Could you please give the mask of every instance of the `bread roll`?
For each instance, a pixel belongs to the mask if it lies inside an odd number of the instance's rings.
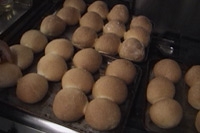
[[[158,127],[166,129],[172,128],[178,125],[182,119],[183,115],[183,111],[181,105],[175,100],[170,98],[166,98],[166,99],[161,100],[153,104],[150,108],[150,112],[149,112],[151,120],[155,123]]]
[[[120,109],[117,104],[107,99],[101,98],[96,98],[91,101],[86,108],[85,115],[85,119],[88,124],[89,125],[93,128],[97,130],[103,131],[108,130],[109,130],[113,129],[117,127],[119,123],[121,118],[121,114]]]
[[[56,15],[60,18],[65,21],[67,25],[74,25],[78,24],[78,23],[80,19],[81,15],[78,9],[77,9],[73,7],[67,6],[68,7],[64,7],[59,10]]]
[[[150,37],[150,33],[145,30],[144,28],[140,27],[134,27],[130,29],[124,33],[124,40],[125,40],[129,38],[134,38],[140,41],[144,46],[145,47],[147,47],[149,45]]]
[[[85,93],[89,93],[92,89],[93,83],[94,85],[94,80],[92,74],[85,70],[86,69],[77,68],[73,68],[71,69],[66,72],[65,73],[62,78],[62,88],[74,88],[79,89]]]
[[[97,69],[98,71],[102,63],[102,56],[95,50],[91,48],[85,48],[87,49],[83,49],[79,51],[74,55],[73,59],[73,63],[76,67],[85,69],[90,72],[93,73],[97,71]]]
[[[60,39],[55,39],[49,42],[45,49],[45,54],[54,54],[58,55],[62,57],[66,60],[68,60],[73,56],[74,52],[74,48],[72,43],[70,43],[72,42],[68,40],[63,38],[58,38]]]
[[[6,63],[1,63],[0,66],[0,88],[6,88],[14,86],[17,84],[18,79],[22,77],[22,73],[20,69],[17,65],[11,63],[5,62]]]
[[[9,63],[13,63],[14,62],[13,57],[13,56],[10,49],[8,45],[5,41],[1,40],[0,41],[0,49],[1,53],[0,58],[0,63],[9,62]]]
[[[182,75],[182,73],[181,69],[179,65],[175,60],[171,59],[162,59],[156,63],[153,68],[153,72],[155,76],[162,76],[167,78],[173,82],[173,83],[177,83],[180,79]]]
[[[103,30],[104,33],[111,33],[115,34],[121,38],[123,37],[126,30],[125,24],[120,22],[121,21],[112,20],[110,21],[109,21],[104,25]]]
[[[88,27],[95,30],[97,32],[101,31],[103,27],[104,23],[103,20],[100,15],[95,12],[86,12],[81,18],[79,22],[81,27],[82,26]]]
[[[37,73],[45,77],[47,80],[52,81],[60,81],[62,77],[64,74],[68,69],[67,65],[64,59],[61,57],[57,55],[53,54],[48,54],[46,55],[41,58],[40,59],[37,65]]]
[[[86,96],[83,92],[78,89],[72,88],[64,88],[66,89],[61,89],[56,95],[53,102],[53,112],[58,119],[63,121],[70,122],[76,121],[80,119],[80,118],[84,116],[84,110],[88,102],[88,100]]]
[[[95,98],[106,98],[118,104],[122,104],[126,99],[128,94],[128,90],[126,85],[124,81],[116,77],[112,76],[103,76],[99,78],[95,83],[92,90],[92,96]]]
[[[125,24],[126,23],[128,22],[129,17],[129,13],[128,9],[125,5],[121,4],[116,4],[115,7],[114,5],[108,14],[107,17],[108,21],[115,20],[119,21]]]
[[[191,87],[192,86],[196,83],[200,81],[200,65],[194,65],[188,69],[184,77],[184,79],[187,85]]]
[[[27,74],[21,78],[19,80],[17,83],[16,94],[18,98],[22,101],[26,103],[28,103],[32,104],[40,101],[44,98],[47,93],[48,89],[48,81],[42,76],[38,74],[34,73],[29,73]]]
[[[150,20],[148,20],[150,19],[145,16],[141,15],[140,15],[138,16],[133,17],[130,24],[130,28],[132,28],[138,26],[142,27],[147,31],[150,33],[151,33],[152,29],[152,24]]]
[[[81,14],[85,12],[86,8],[86,2],[85,4],[84,0],[65,0],[63,4],[63,7],[69,7],[67,6],[73,7],[79,10]]]
[[[29,67],[32,63],[34,58],[34,54],[32,50],[29,48],[25,46],[16,44],[17,45],[14,45],[10,46],[10,49],[13,55],[14,59],[14,63],[20,67],[20,69],[24,70],[25,69]]]
[[[164,77],[155,77],[155,78],[151,80],[148,84],[147,88],[147,92],[146,93],[148,102],[152,104],[156,103],[156,102],[165,98],[173,98],[175,94],[175,87],[173,83],[173,82],[168,79]]]
[[[198,132],[200,132],[200,111],[198,111],[198,112],[195,119],[195,127]]]
[[[42,52],[46,46],[48,42],[48,40],[45,35],[40,32],[40,31],[34,29],[30,29],[32,30],[29,30],[24,33],[23,34],[20,40],[20,44],[29,48],[32,49],[33,52],[36,53]]]
[[[52,15],[54,14],[50,15],[49,15],[44,18],[41,23],[40,27],[40,31],[44,34],[49,37],[56,37],[62,34],[64,31],[66,27],[66,25],[65,21],[60,18],[56,15]]]
[[[79,27],[75,30],[75,31],[72,36],[72,41],[73,45],[79,48],[89,48],[93,47],[94,43],[97,38],[97,32],[96,34],[95,30],[92,29],[87,27],[81,26]]]
[[[200,99],[200,82],[197,83],[191,86],[189,90],[188,91],[188,103],[194,108],[198,110],[200,110],[200,101],[199,103]]]
[[[121,42],[120,38],[116,35],[112,33],[106,33],[102,35],[95,41],[94,45],[95,49],[95,50],[99,51],[99,52],[111,55],[116,55],[118,53],[118,49]]]
[[[145,48],[140,42],[140,41],[134,38],[129,38],[125,40],[120,44],[118,51],[120,57],[126,59],[131,60],[129,61],[140,62],[144,59],[145,55]]]
[[[117,59],[113,61],[107,66],[105,73],[105,75],[108,75],[117,77],[123,80],[123,82],[124,80],[126,84],[130,84],[133,83],[134,80],[136,76],[137,72],[135,65],[131,62],[125,59]]]
[[[90,11],[98,13],[101,17],[101,18],[105,20],[109,11],[107,4],[103,1],[98,0],[96,1],[95,1],[89,5],[89,8],[88,6],[87,11],[90,12]]]

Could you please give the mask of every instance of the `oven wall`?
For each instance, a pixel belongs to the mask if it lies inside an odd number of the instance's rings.
[[[154,25],[154,32],[158,33],[163,34],[167,32],[172,32],[180,34],[180,35],[189,37],[200,40],[200,1],[198,0],[133,0],[133,14],[138,15],[145,15],[151,19]]]

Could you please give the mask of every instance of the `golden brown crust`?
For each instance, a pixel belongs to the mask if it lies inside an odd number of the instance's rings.
[[[101,98],[98,98],[94,99],[87,105],[85,113],[85,119],[88,124],[93,128],[101,131],[114,129],[115,128],[117,127],[119,123],[121,118],[121,114],[120,109],[117,104],[107,99]]]
[[[64,21],[56,15],[52,15],[54,14],[50,15],[49,15],[44,18],[41,23],[40,27],[40,31],[44,34],[49,37],[56,37],[62,34],[64,31],[66,27],[66,25],[65,21]]]
[[[61,83],[62,83],[62,88],[75,88],[79,89],[85,93],[89,93],[92,89],[93,83],[94,85],[94,80],[92,74],[85,70],[80,68],[73,68],[69,70],[63,75]]]
[[[0,66],[0,71],[1,69],[0,73],[1,77],[0,75],[0,88],[4,88],[11,87],[15,86],[17,84],[17,80],[22,77],[23,74],[22,73],[21,69],[16,65],[11,63],[5,62],[6,63],[1,63]]]
[[[187,85],[191,87],[191,85],[192,87],[195,83],[200,82],[200,65],[195,65],[191,67],[187,70],[187,71],[184,77],[184,79]]]
[[[182,73],[181,69],[179,65],[175,60],[169,59],[163,59],[159,61],[154,65],[153,70],[154,76],[162,76],[167,78],[173,82],[173,83],[177,83],[180,79],[182,75]]]
[[[110,21],[109,21],[104,25],[103,30],[104,33],[111,33],[115,34],[121,38],[123,37],[126,30],[125,24],[120,22],[121,21],[112,20]]]
[[[86,106],[88,102],[88,100],[85,94],[81,91],[77,89],[73,88],[64,88],[66,89],[61,89],[56,95],[53,102],[53,112],[58,119],[64,121],[71,122],[76,121],[83,117],[84,115],[84,109]]]
[[[89,7],[87,9],[88,12],[91,11],[98,13],[101,17],[102,19],[106,19],[107,15],[109,11],[107,4],[103,1],[98,0],[96,1],[95,1],[89,5]]]
[[[20,40],[20,44],[24,46],[29,47],[34,53],[38,53],[43,51],[46,46],[48,42],[48,41],[47,37],[38,30],[32,29],[27,31],[22,35],[22,36]]]
[[[164,99],[157,102],[150,107],[150,117],[151,119],[158,127],[166,129],[172,128],[176,126],[180,123],[181,120],[183,115],[183,111],[181,106],[176,100],[169,98],[165,99]]]
[[[102,62],[102,57],[99,52],[98,52],[92,48],[86,48],[84,49],[83,49],[79,51],[74,55],[73,59],[73,63],[76,67],[85,69],[90,72],[93,73],[99,70],[100,67]]]
[[[118,4],[114,6],[110,11],[107,16],[107,18],[109,21],[112,20],[116,20],[121,22],[125,24],[126,23],[128,22],[129,17],[129,13],[128,9],[125,5],[121,4]]]
[[[173,82],[168,79],[164,77],[156,77],[149,81],[151,82],[148,83],[147,90],[147,94],[146,92],[148,102],[152,104],[156,103],[156,102],[165,98],[173,98],[175,94],[175,87],[173,83]]]
[[[124,33],[124,40],[125,40],[129,38],[134,38],[140,41],[144,46],[145,47],[147,47],[149,45],[150,37],[150,33],[145,30],[144,28],[140,27],[134,27],[130,29]]]
[[[136,76],[137,72],[135,65],[131,62],[125,59],[117,59],[113,61],[107,66],[105,74],[107,75],[114,76],[115,76],[123,80],[126,84],[130,84],[133,83],[134,80]]]
[[[58,55],[62,57],[66,60],[69,60],[71,57],[72,59],[72,57],[74,53],[74,48],[72,43],[70,43],[72,42],[68,40],[63,38],[58,38],[60,39],[55,39],[49,42],[45,48],[45,54],[54,54]]]
[[[37,65],[37,73],[45,77],[47,80],[52,81],[60,81],[62,77],[64,74],[68,69],[67,65],[64,59],[61,57],[57,55],[53,54],[48,54],[46,55],[42,57],[41,57]]]
[[[46,94],[48,90],[48,81],[42,76],[38,74],[34,73],[30,73],[20,78],[17,84],[16,93],[17,97],[22,101],[26,103],[28,103],[32,104],[38,102],[42,100]]]
[[[126,99],[128,94],[128,90],[126,85],[125,82],[118,78],[113,76],[103,76],[99,78],[95,83],[92,90],[92,96],[95,98],[106,98],[118,104],[122,104]]]
[[[101,31],[103,27],[104,23],[103,20],[100,15],[95,12],[86,12],[81,18],[79,22],[80,26],[85,26],[95,30],[97,32]]]
[[[72,36],[72,41],[73,45],[79,48],[89,48],[93,47],[94,43],[97,38],[97,33],[95,32],[96,31],[88,27],[81,26],[79,27],[75,30],[75,31]]]
[[[106,33],[102,35],[95,41],[94,45],[95,49],[95,50],[99,51],[99,52],[111,55],[116,55],[118,53],[118,49],[121,42],[120,38],[116,35],[111,33]]]
[[[77,8],[66,6],[68,7],[64,7],[59,10],[56,14],[58,17],[65,21],[67,25],[74,25],[78,24],[78,23],[80,19],[81,15],[79,11],[80,10],[75,9]]]
[[[130,60],[131,61],[140,62],[144,59],[145,55],[145,48],[137,39],[133,38],[129,38],[125,40],[120,44],[118,52],[120,57],[126,59]]]
[[[14,45],[10,46],[10,49],[13,55],[14,59],[14,63],[20,67],[20,69],[24,70],[25,69],[29,67],[32,63],[34,58],[34,54],[32,50],[29,48],[25,46],[16,44],[17,45]]]
[[[63,4],[63,7],[69,7],[67,6],[73,7],[79,10],[81,14],[85,12],[86,8],[86,2],[85,4],[84,0],[65,0]]]
[[[150,19],[145,16],[141,15],[137,16],[134,16],[131,21],[130,25],[130,29],[131,28],[138,26],[142,27],[150,33],[151,33],[152,29],[152,24],[150,20],[148,20]]]

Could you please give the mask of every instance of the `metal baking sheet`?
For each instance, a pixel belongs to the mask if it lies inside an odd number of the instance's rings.
[[[198,111],[199,110],[197,110],[193,108],[189,104],[187,100],[187,96],[189,88],[184,81],[184,76],[187,71],[191,65],[186,64],[177,61],[182,71],[182,76],[179,82],[175,84],[176,91],[174,99],[178,101],[182,107],[183,111],[183,117],[180,123],[176,127],[169,129],[164,129],[160,128],[154,124],[151,120],[149,116],[149,107],[151,106],[146,100],[146,109],[145,111],[143,121],[144,119],[144,127],[146,130],[146,131],[158,133],[175,133],[179,132],[190,133],[197,133],[197,131],[194,124],[195,122],[195,118]],[[147,81],[148,81],[150,81],[153,77],[152,70],[156,62],[162,59],[163,58],[157,58],[149,61],[149,75]],[[147,82],[146,86],[147,88],[148,83],[149,82]]]

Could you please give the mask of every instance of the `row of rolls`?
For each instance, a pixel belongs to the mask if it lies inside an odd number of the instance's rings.
[[[189,118],[196,129],[197,132],[200,132],[200,111],[199,113],[200,105],[199,101],[200,97],[200,87],[199,83],[200,75],[199,77],[200,71],[200,65],[193,65],[184,70],[181,66],[181,63],[169,58],[164,58],[166,59],[161,59],[155,63],[152,69],[152,73],[150,76],[150,80],[147,85],[146,97],[149,104],[148,109],[148,113],[151,120],[156,126],[162,129],[171,129],[176,127],[180,125],[182,121],[186,121],[186,117],[190,116]],[[187,111],[192,110],[190,109],[194,109],[193,114],[189,115]],[[181,101],[178,97],[182,97]],[[180,86],[181,82],[183,85]]]
[[[125,103],[129,94],[128,86],[134,82],[137,74],[137,69],[132,61],[141,61],[144,56],[144,49],[148,46],[151,29],[151,24],[149,19],[144,16],[134,17],[132,26],[139,29],[138,35],[131,28],[126,34],[126,26],[130,17],[127,7],[122,4],[117,4],[109,11],[108,7],[104,1],[96,1],[87,7],[86,3],[82,0],[65,0],[62,8],[53,14],[43,18],[40,25],[39,29],[31,29],[27,31],[22,35],[18,44],[14,44],[7,48],[5,53],[11,55],[11,59],[0,63],[1,75],[5,75],[0,80],[7,81],[0,84],[0,88],[7,88],[12,86],[16,86],[16,95],[19,100],[27,104],[36,104],[45,98],[49,89],[49,82],[60,83],[61,87],[52,102],[52,111],[56,118],[62,121],[69,122],[77,121],[83,118],[90,127],[101,131],[115,129],[120,123],[122,118],[120,105]],[[99,72],[103,64],[104,58],[102,52],[113,56],[118,54],[125,58],[117,58],[107,64],[103,74],[97,78],[93,76]],[[36,63],[36,69],[27,73],[23,73],[26,69],[30,69],[34,62],[35,57],[44,51],[44,55]],[[72,35],[72,38],[67,38],[63,34],[69,27],[79,24],[79,25]],[[138,21],[142,21],[143,24],[149,25],[149,31],[142,27]],[[146,35],[148,36],[146,42],[141,42],[146,39]],[[121,43],[122,40],[127,41],[127,43]],[[127,52],[129,57],[125,57]],[[105,21],[108,23],[104,25]]]

